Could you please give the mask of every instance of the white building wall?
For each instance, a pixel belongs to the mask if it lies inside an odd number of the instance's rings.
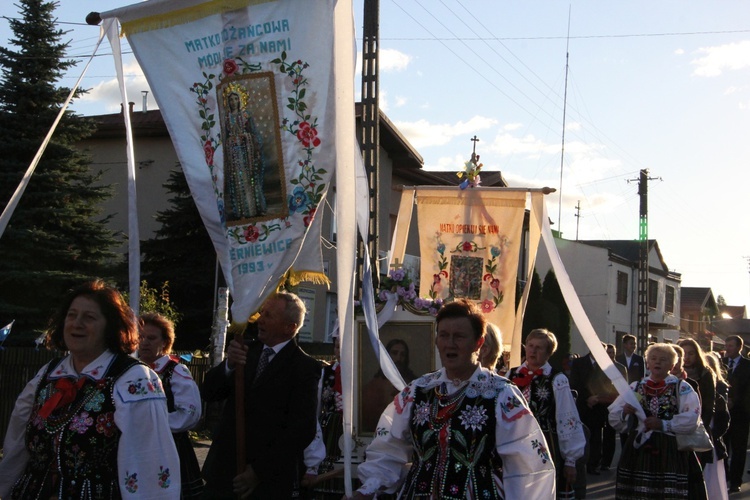
[[[609,322],[610,297],[616,297],[616,280],[612,278],[607,249],[591,246],[568,240],[556,239],[557,249],[582,306],[599,338],[604,342],[614,343],[614,336]],[[536,264],[537,273],[542,281],[551,267],[550,261],[546,249],[542,243],[538,252]],[[571,351],[582,355],[590,351],[580,335],[580,331],[576,325],[571,324]]]

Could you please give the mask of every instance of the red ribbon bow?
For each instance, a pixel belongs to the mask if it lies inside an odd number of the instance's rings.
[[[522,366],[515,375],[512,380],[518,387],[523,388],[529,385],[535,376],[539,376],[543,375],[543,369],[541,368],[530,372],[527,366]]]
[[[55,384],[56,392],[47,400],[38,412],[39,416],[45,419],[57,408],[62,407],[74,401],[78,391],[83,385],[86,379],[85,377],[81,377],[75,382],[69,378],[59,378]]]
[[[646,382],[647,387],[651,388],[652,389],[660,389],[664,387],[665,387],[665,381],[663,380],[656,382],[650,379]]]
[[[334,369],[334,380],[333,389],[336,393],[341,394],[343,393],[341,379],[341,373],[340,364],[337,363],[336,367]]]

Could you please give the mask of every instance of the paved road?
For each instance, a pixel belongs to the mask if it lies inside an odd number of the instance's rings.
[[[613,468],[608,471],[602,471],[600,476],[588,475],[587,500],[607,500],[615,498],[615,488],[616,468]],[[741,493],[731,495],[729,500],[750,500],[750,474],[746,474]],[[196,455],[201,466],[204,461],[210,445],[210,441],[202,441],[194,444]],[[617,441],[617,448],[614,463],[619,459],[620,448],[619,439]],[[750,468],[750,451],[747,463]]]

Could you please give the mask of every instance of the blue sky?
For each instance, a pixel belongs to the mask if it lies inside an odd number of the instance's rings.
[[[750,4],[740,0],[706,1],[579,1],[381,0],[381,107],[425,159],[425,168],[457,171],[470,156],[474,134],[480,139],[477,151],[486,170],[501,170],[511,186],[552,186],[559,190],[546,201],[555,228],[561,228],[565,238],[596,239],[637,239],[639,202],[636,181],[640,169],[647,168],[654,179],[649,184],[649,236],[658,241],[668,268],[682,274],[682,285],[711,287],[716,296],[722,294],[730,305],[750,304],[750,204],[747,192],[750,187]],[[99,29],[84,25],[87,12],[120,7],[133,1],[62,0],[57,15],[71,42],[70,55],[80,59],[92,53]],[[119,100],[108,43],[104,41],[82,85],[92,92],[74,108],[84,115],[119,111]],[[132,56],[127,54],[128,90],[138,110],[147,84]],[[561,152],[567,47],[569,56],[564,156]],[[17,17],[18,13],[10,1],[0,4],[0,16]],[[0,43],[6,45],[10,34],[7,21],[0,18]],[[359,48],[362,0],[354,3]],[[61,82],[70,87],[83,69],[82,63]],[[150,96],[149,108],[157,105]]]

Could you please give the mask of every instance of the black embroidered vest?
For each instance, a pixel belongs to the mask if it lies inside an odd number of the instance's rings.
[[[121,434],[114,421],[115,404],[113,398],[113,389],[116,381],[127,369],[140,362],[126,355],[116,355],[103,378],[97,381],[87,378],[71,403],[55,409],[46,418],[40,417],[39,412],[44,403],[57,392],[55,386],[56,380],[50,380],[49,375],[61,360],[53,360],[39,384],[30,418],[26,428],[26,446],[31,457],[23,473],[14,486],[11,495],[12,499],[47,499],[54,496],[63,499],[120,499],[117,457],[118,441]]]
[[[486,398],[470,385],[449,396],[441,395],[439,388],[428,389],[417,387],[410,426],[414,448],[413,463],[399,498],[421,498],[463,499],[467,498],[498,499],[504,498],[495,486],[492,472],[495,467],[495,437],[497,392],[492,393],[494,397]]]

